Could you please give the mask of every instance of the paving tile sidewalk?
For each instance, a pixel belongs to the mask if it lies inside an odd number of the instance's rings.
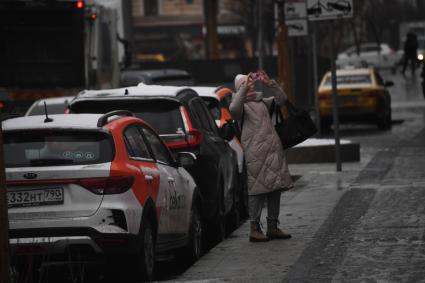
[[[280,220],[282,228],[292,234],[294,238],[287,240],[275,240],[264,243],[252,243],[248,242],[249,228],[249,222],[247,221],[230,235],[227,239],[216,246],[183,274],[173,281],[178,282],[276,282],[281,281],[309,243],[319,228],[326,219],[344,193],[350,188],[350,184],[354,182],[359,173],[370,160],[372,155],[366,152],[362,154],[361,162],[343,163],[343,172],[336,172],[336,167],[334,163],[314,164],[290,165],[291,174],[301,176],[294,189],[282,194]],[[262,215],[263,228],[265,228],[266,208]]]

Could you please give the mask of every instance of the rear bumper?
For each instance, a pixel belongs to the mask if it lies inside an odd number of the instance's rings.
[[[64,227],[62,228],[54,228],[44,229],[40,228],[30,229],[12,229],[9,231],[10,237],[10,245],[12,254],[16,255],[23,254],[62,254],[74,248],[81,250],[89,251],[94,253],[117,254],[130,254],[134,253],[138,250],[137,245],[137,236],[130,234],[111,233],[109,234],[100,233],[94,229],[85,227]]]

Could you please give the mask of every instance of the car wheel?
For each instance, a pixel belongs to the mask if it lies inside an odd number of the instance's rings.
[[[189,240],[187,246],[177,252],[177,257],[188,263],[194,262],[202,256],[203,252],[203,235],[204,231],[199,208],[199,203],[194,203],[192,206],[190,219],[189,236]]]
[[[390,128],[391,123],[390,121],[389,114],[385,114],[378,118],[378,122],[377,123],[378,129],[382,130],[386,130]]]
[[[247,171],[247,170],[245,162],[244,162],[243,166],[243,170],[240,176],[240,187],[241,185],[240,192],[240,215],[241,219],[246,219],[249,215],[248,196]]]
[[[141,242],[140,249],[139,260],[138,260],[140,271],[140,277],[145,281],[152,281],[154,276],[155,256],[155,234],[152,225],[150,221],[144,221],[142,228],[140,238]]]
[[[224,185],[221,181],[219,184],[221,184],[219,190],[217,202],[218,202],[218,207],[216,215],[214,219],[214,223],[213,223],[215,234],[215,240],[219,242],[220,242],[225,239],[226,235],[226,221],[224,205],[224,194],[223,189]]]

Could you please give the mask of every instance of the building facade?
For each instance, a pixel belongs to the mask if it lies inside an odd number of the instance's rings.
[[[201,59],[205,58],[205,37],[206,31],[204,21],[204,13],[203,0],[132,0],[133,30],[133,56],[135,61],[152,60],[174,60]],[[219,2],[218,25],[217,29],[219,37],[220,58],[235,58],[252,55],[250,48],[250,40],[246,35],[246,28],[241,22],[237,12],[239,1],[223,0]]]

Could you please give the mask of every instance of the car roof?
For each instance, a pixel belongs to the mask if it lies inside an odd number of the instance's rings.
[[[218,100],[220,99],[216,93],[217,88],[215,87],[190,87],[194,90],[200,95],[198,96],[204,97],[208,97],[215,98]]]
[[[128,69],[130,70],[126,70],[122,71],[122,75],[138,75],[153,78],[163,77],[180,75],[189,76],[189,74],[186,70],[176,69],[163,69],[143,70],[137,70]]]
[[[56,115],[48,115],[53,120],[50,122],[44,122],[47,116],[41,115],[20,117],[6,120],[2,122],[2,128],[4,131],[13,130],[29,130],[52,129],[66,129],[73,130],[71,129],[82,130],[97,130],[101,129],[97,125],[99,118],[103,116],[102,114],[58,114]],[[112,116],[115,117],[121,117],[119,116]]]
[[[162,97],[175,98],[180,93],[185,90],[193,90],[189,87],[168,86],[154,85],[147,85],[140,82],[137,86],[120,88],[113,89],[95,90],[85,90],[79,93],[76,100],[83,98],[137,98]]]

